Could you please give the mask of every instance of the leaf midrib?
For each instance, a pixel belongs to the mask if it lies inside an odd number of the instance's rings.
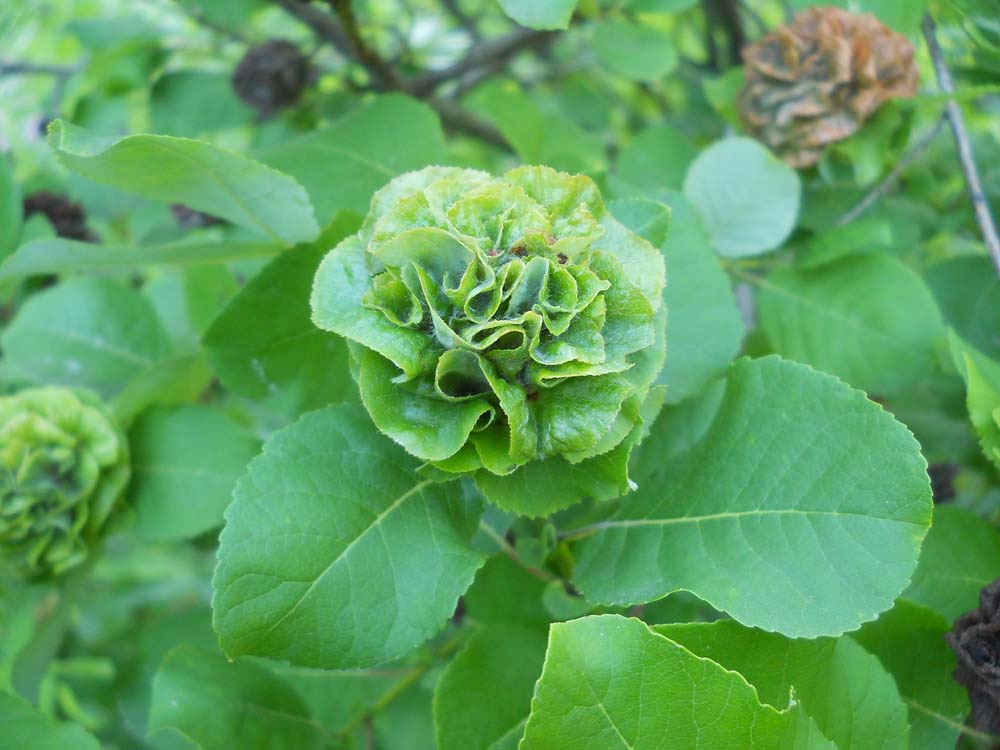
[[[272,633],[298,609],[310,596],[323,580],[351,551],[362,539],[375,529],[394,511],[412,496],[420,492],[426,487],[433,483],[432,480],[423,480],[404,492],[374,518],[369,525],[360,532],[325,568],[296,600],[290,608],[260,635],[247,645],[243,646],[239,653],[229,655],[234,656],[248,653]]]
[[[875,516],[859,513],[836,511],[829,511],[794,509],[760,509],[747,511],[726,512],[696,516],[682,516],[670,518],[655,518],[611,520],[588,527],[579,531],[599,531],[610,528],[642,526],[663,526],[733,519],[748,517],[787,516],[851,517],[863,519],[867,521],[878,521],[907,524],[922,527],[919,522]]]

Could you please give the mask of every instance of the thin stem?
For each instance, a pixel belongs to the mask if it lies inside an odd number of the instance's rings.
[[[961,108],[955,99],[950,99],[947,103],[947,114],[978,224],[986,247],[998,274],[1000,274],[1000,238],[983,189]],[[934,66],[939,86],[942,92],[951,95],[955,93],[954,83],[936,36],[936,25],[929,13],[924,13],[922,28]]]
[[[558,576],[544,570],[529,565],[522,560],[516,550],[505,538],[489,525],[483,521],[480,521],[480,527],[497,545],[501,551],[517,565],[533,576],[541,580],[546,581],[558,580]]]
[[[943,129],[949,119],[948,114],[942,114],[931,129],[926,132],[900,159],[893,169],[868,193],[856,204],[835,222],[835,226],[843,226],[850,223],[859,218],[895,186],[906,169],[920,157],[937,137]]]

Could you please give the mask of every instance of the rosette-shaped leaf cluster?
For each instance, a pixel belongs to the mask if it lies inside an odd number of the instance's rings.
[[[801,169],[816,164],[828,144],[851,137],[888,99],[911,97],[918,91],[919,75],[914,59],[914,49],[909,40],[885,26],[872,15],[852,13],[835,7],[813,7],[797,15],[791,22],[744,49],[746,82],[740,98],[741,117],[749,130],[791,165]]]
[[[127,484],[130,473],[126,438],[97,397],[90,392],[56,387],[28,389],[0,399],[0,554],[5,565],[25,577],[40,578],[59,575],[84,561],[92,544],[100,537]]]
[[[361,396],[377,427],[413,454],[445,472],[474,475],[490,499],[525,512],[545,512],[572,501],[568,484],[530,509],[514,492],[531,480],[523,473],[544,463],[550,479],[597,458],[621,466],[614,494],[628,488],[624,464],[641,431],[644,404],[664,360],[664,311],[661,302],[665,276],[663,254],[615,220],[605,209],[596,185],[586,177],[563,174],[545,167],[521,167],[499,178],[475,170],[431,167],[398,177],[374,196],[371,211],[359,233],[343,241],[324,258],[315,280],[312,303],[315,324],[349,338]]]

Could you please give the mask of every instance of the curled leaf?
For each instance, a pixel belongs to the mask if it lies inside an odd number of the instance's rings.
[[[127,440],[97,397],[88,391],[48,387],[24,390],[12,396],[0,397],[0,554],[9,566],[28,577],[59,575],[84,561],[93,542],[98,539],[123,492],[130,474]]]
[[[482,489],[499,502],[510,494],[497,486],[531,462],[559,457],[573,466],[633,443],[633,430],[641,424],[640,407],[664,361],[663,312],[664,260],[658,250],[608,215],[596,185],[586,177],[563,174],[545,167],[522,167],[497,178],[471,169],[432,167],[398,177],[374,196],[371,212],[358,234],[346,239],[326,256],[316,276],[312,298],[314,323],[350,339],[362,398],[377,427],[413,454],[447,473],[477,476]],[[562,506],[581,497],[576,492],[555,504]]]

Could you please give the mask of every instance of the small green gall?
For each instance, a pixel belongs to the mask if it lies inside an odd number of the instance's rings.
[[[312,299],[315,325],[348,338],[361,396],[377,427],[415,456],[446,473],[478,477],[490,473],[490,486],[531,463],[556,458],[573,466],[618,449],[624,456],[640,437],[646,399],[664,360],[664,259],[660,252],[607,213],[596,185],[589,178],[560,173],[546,167],[520,167],[498,178],[482,172],[457,168],[433,167],[399,176],[374,195],[370,212],[360,231],[329,252],[316,274]]]
[[[0,556],[5,566],[28,578],[55,577],[84,562],[92,545],[99,539],[128,482],[130,472],[126,438],[97,396],[87,391],[57,387],[28,389],[0,399]]]

